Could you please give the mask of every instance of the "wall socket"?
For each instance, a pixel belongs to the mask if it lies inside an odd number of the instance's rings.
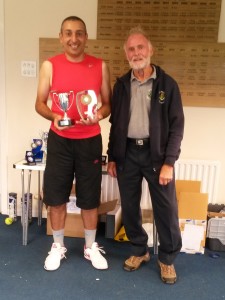
[[[36,77],[36,61],[21,61],[21,75],[25,77]]]

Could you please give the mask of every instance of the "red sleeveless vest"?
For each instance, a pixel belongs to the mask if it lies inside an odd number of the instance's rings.
[[[61,54],[48,59],[52,64],[52,85],[50,95],[52,102],[52,111],[58,113],[56,114],[64,115],[64,112],[58,107],[56,99],[58,98],[52,93],[65,93],[70,92],[70,95],[73,99],[73,103],[67,113],[68,116],[76,121],[81,120],[76,106],[76,94],[81,91],[90,90],[94,90],[97,96],[99,95],[102,82],[102,60],[86,54],[83,61],[76,63],[68,61],[65,54]],[[52,122],[51,129],[57,134],[64,137],[74,139],[79,139],[92,137],[97,135],[101,132],[99,124],[96,124],[88,126],[77,124],[73,127],[65,130],[60,131],[56,129]]]

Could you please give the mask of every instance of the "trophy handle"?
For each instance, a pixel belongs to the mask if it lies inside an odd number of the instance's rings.
[[[59,109],[60,110],[62,110],[59,104],[58,105],[58,101],[55,100],[55,96],[58,98],[58,93],[56,92],[52,92],[52,97],[56,105]],[[57,99],[57,100],[58,100],[58,99]]]

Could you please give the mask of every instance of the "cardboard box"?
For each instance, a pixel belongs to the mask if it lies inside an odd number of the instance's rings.
[[[110,238],[114,239],[114,238],[119,231],[121,227],[122,221],[122,212],[121,205],[119,204],[117,204],[114,210],[111,211],[106,214],[106,218],[105,235],[106,238]]]
[[[158,252],[158,237],[156,229],[156,224],[155,226],[153,215],[153,210],[151,209],[142,209],[142,225],[148,236],[148,243],[147,241],[148,247],[153,247],[154,249],[154,254],[157,254]]]
[[[177,197],[178,202],[179,200],[179,194],[182,192],[193,192],[200,193],[201,187],[201,181],[187,180],[176,180],[175,182]]]
[[[181,192],[178,196],[178,208],[179,218],[184,219],[207,220],[208,198],[208,194],[204,193],[185,192]]]
[[[182,247],[181,252],[184,252],[190,254],[196,254],[196,253],[200,254],[204,254],[205,243],[206,239],[206,235],[207,221],[205,220],[184,219],[179,219],[179,224],[181,232],[182,240]]]
[[[153,223],[153,213],[152,209],[142,209],[142,222],[143,224],[148,223]]]
[[[67,213],[67,217],[66,218],[64,235],[67,237],[78,237],[83,238],[84,236],[84,229],[82,219],[80,214],[72,213]],[[50,222],[49,213],[48,211],[47,216],[47,235],[52,235],[52,230]]]
[[[84,236],[84,229],[82,220],[81,215],[80,213],[67,213],[67,215],[65,225],[65,229],[64,233],[66,237],[78,237],[83,238]],[[116,198],[115,200],[109,201],[101,204],[98,209],[98,213],[99,215],[104,214],[115,209],[116,206],[118,201]],[[52,231],[50,221],[49,215],[49,211],[48,210],[47,217],[47,235],[52,235]]]
[[[208,194],[192,192],[180,192],[178,195],[178,203],[179,223],[181,231],[182,239],[182,243],[183,245],[181,251],[182,252],[193,254],[198,253],[204,253],[204,249],[206,236],[207,216],[208,200]]]

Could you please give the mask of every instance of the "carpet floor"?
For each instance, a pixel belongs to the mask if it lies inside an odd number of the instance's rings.
[[[129,242],[118,242],[104,237],[104,223],[99,225],[97,240],[104,248],[109,265],[109,270],[100,271],[93,268],[90,262],[83,258],[84,239],[80,238],[65,238],[65,244],[67,248],[67,259],[62,261],[61,267],[56,271],[50,272],[44,271],[43,264],[52,243],[52,237],[46,235],[46,220],[43,220],[42,226],[38,226],[35,218],[29,226],[28,243],[27,247],[22,245],[22,228],[20,220],[7,227],[4,222],[6,216],[0,214],[0,291],[1,299],[19,300],[54,299],[58,300],[71,299],[97,300],[106,299],[130,300],[135,299],[154,299],[159,300],[163,299],[190,300],[214,300],[225,299],[225,252],[219,252],[218,258],[212,258],[212,252],[206,249],[205,255],[179,254],[175,263],[178,279],[177,283],[173,285],[166,285],[161,281],[157,264],[157,256],[152,254],[154,249],[150,248],[151,258],[150,262],[142,266],[136,272],[125,272],[122,267],[124,261],[129,255]]]

